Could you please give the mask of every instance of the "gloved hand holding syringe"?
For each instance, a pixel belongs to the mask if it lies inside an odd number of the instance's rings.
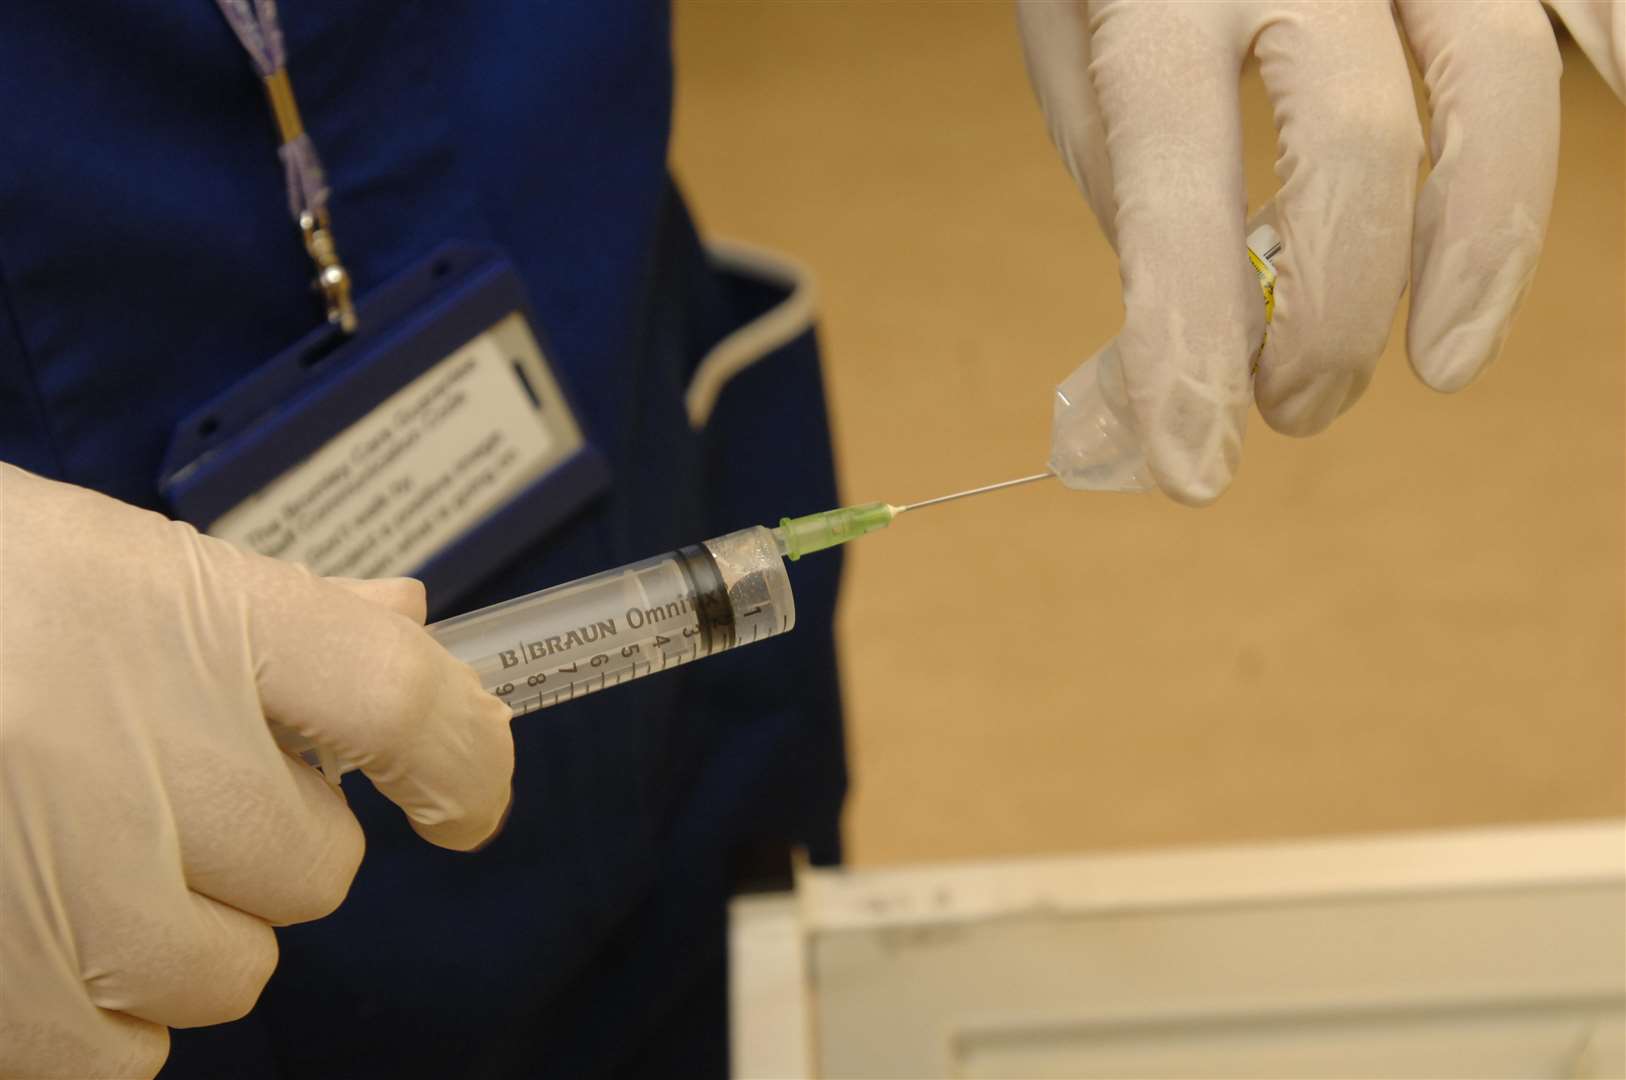
[[[517,717],[788,631],[795,625],[795,605],[785,563],[886,527],[900,514],[953,499],[1051,477],[1045,473],[908,505],[862,504],[782,521],[778,528],[755,526],[429,625],[429,633],[452,654],[474,668],[483,686],[506,702]],[[295,732],[277,730],[279,744],[321,766],[330,778],[353,768]]]
[[[485,689],[502,699],[517,717],[789,631],[795,624],[794,599],[785,563],[887,527],[903,513],[1055,477],[1078,490],[1144,491],[1154,487],[1127,401],[1115,346],[1109,343],[1057,388],[1049,468],[1042,472],[900,506],[876,501],[783,520],[774,528],[755,526],[432,624],[427,630],[449,653],[473,667]],[[1250,234],[1248,257],[1258,277],[1269,321],[1280,240],[1268,224]],[[320,765],[331,780],[353,768],[301,733],[277,729],[278,744]]]

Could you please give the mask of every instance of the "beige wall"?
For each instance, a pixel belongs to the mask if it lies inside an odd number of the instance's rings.
[[[1295,442],[1252,422],[1241,478],[1215,508],[1192,512],[1158,498],[1075,494],[1046,484],[932,511],[852,548],[841,634],[855,787],[846,825],[855,861],[869,863],[1622,814],[1624,808],[1623,409],[1626,354],[1622,108],[1577,53],[1565,52],[1561,178],[1544,263],[1500,363],[1477,385],[1455,398],[1430,393],[1408,373],[1398,333],[1364,402],[1324,436]],[[678,2],[676,166],[708,231],[781,247],[817,270],[844,496],[902,502],[1037,470],[1047,455],[1050,388],[1119,325],[1116,264],[1047,141],[1026,83],[1008,4]],[[1248,79],[1248,179],[1257,204],[1274,188],[1269,109],[1256,79]]]

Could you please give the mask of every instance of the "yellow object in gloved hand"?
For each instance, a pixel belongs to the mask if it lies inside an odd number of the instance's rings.
[[[0,968],[0,1077],[151,1076],[167,1056],[167,1029],[223,1022],[247,1013],[277,963],[272,926],[321,918],[343,900],[364,851],[361,829],[339,794],[310,766],[276,748],[268,719],[312,736],[359,765],[427,840],[447,848],[472,849],[495,833],[509,801],[513,756],[508,709],[423,631],[423,588],[411,581],[335,582],[291,564],[244,552],[186,526],[88,491],[0,465]],[[355,677],[364,663],[376,676]]]
[[[1272,427],[1294,436],[1318,433],[1355,402],[1368,384],[1409,280],[1408,348],[1413,368],[1430,387],[1450,391],[1466,386],[1495,356],[1533,274],[1545,235],[1556,177],[1560,60],[1552,29],[1539,4],[1344,0],[1133,3],[1120,0],[1022,0],[1018,12],[1028,66],[1052,136],[1119,258],[1126,320],[1112,348],[1119,377],[1103,373],[1106,390],[1121,393],[1126,409],[1104,437],[1133,440],[1150,480],[1180,502],[1203,506],[1224,492],[1240,463],[1243,431],[1251,403]],[[1246,260],[1239,76],[1250,55],[1257,58],[1278,131],[1280,191],[1255,222],[1273,225],[1282,245],[1272,327],[1253,379],[1248,368],[1264,337],[1264,318]],[[1618,94],[1622,90],[1623,4],[1560,0],[1553,4]],[[1405,57],[1408,44],[1429,89],[1431,171],[1419,194],[1416,179],[1423,145]],[[1101,486],[1136,482],[1113,474]]]

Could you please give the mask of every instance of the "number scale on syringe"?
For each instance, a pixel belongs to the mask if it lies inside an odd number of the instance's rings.
[[[516,717],[789,630],[795,621],[788,586],[778,599],[760,578],[780,562],[771,537],[749,536],[751,569],[725,582],[724,564],[737,566],[740,543],[714,541],[636,563],[438,624],[430,632],[450,651],[475,667],[483,686],[507,702]]]

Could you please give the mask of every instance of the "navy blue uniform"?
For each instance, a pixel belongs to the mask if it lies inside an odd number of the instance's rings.
[[[799,626],[791,635],[515,722],[516,792],[508,827],[484,852],[463,856],[423,844],[396,810],[354,776],[345,789],[367,832],[368,852],[349,899],[333,918],[279,932],[283,959],[256,1011],[240,1023],[176,1035],[166,1077],[665,1075],[724,1071],[724,904],[742,852],[806,843],[817,861],[835,861],[844,775],[831,620],[840,558],[833,554],[794,567]],[[614,487],[460,602],[470,608],[763,520],[836,503],[815,343],[808,333],[728,382],[705,429],[690,430],[681,395],[706,348],[780,299],[775,288],[716,270],[707,260],[665,168],[672,88],[668,17],[664,0],[493,0],[477,5],[289,0],[280,5],[293,85],[328,172],[335,236],[361,293],[451,239],[498,245],[517,265],[587,433],[611,458]],[[13,0],[0,36],[0,458],[155,509],[157,469],[177,422],[307,332],[321,318],[308,260],[290,219],[265,98],[242,50],[210,0]]]

